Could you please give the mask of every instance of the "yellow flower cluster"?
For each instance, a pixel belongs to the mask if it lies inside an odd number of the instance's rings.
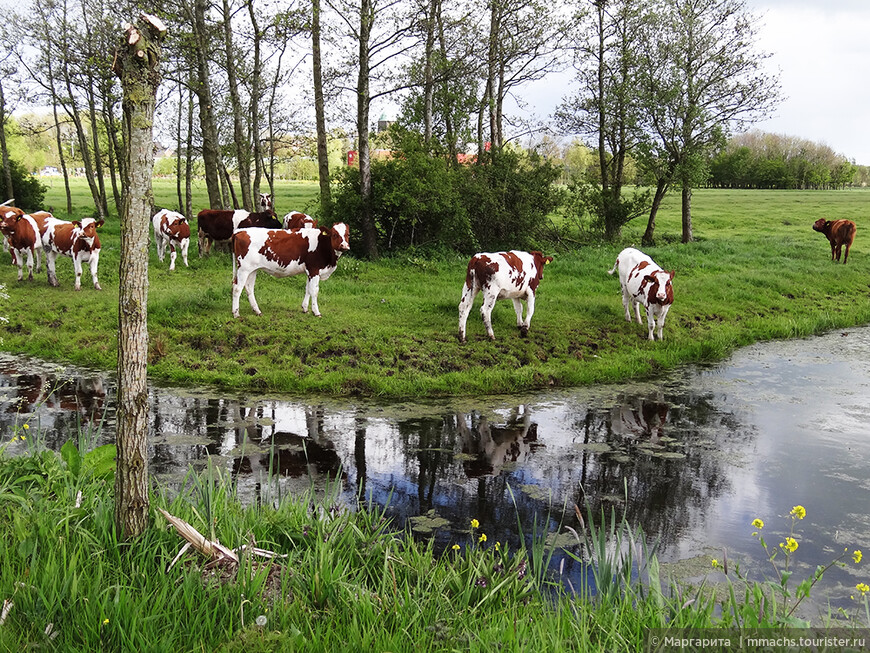
[[[757,518],[752,521],[752,526],[759,529],[763,529],[764,527],[764,521],[759,518]]]
[[[806,515],[806,511],[804,507],[799,505],[793,507],[790,513],[793,517],[795,517],[800,520],[804,519]]]
[[[790,553],[795,551],[798,547],[798,542],[792,537],[787,537],[785,542],[779,544],[780,548],[784,549]]]
[[[862,551],[860,550],[855,550],[852,555],[853,559],[856,564],[860,563],[862,559]]]
[[[861,596],[863,596],[870,592],[870,586],[864,583],[859,583],[856,585],[856,589],[860,592],[861,592]]]
[[[475,529],[479,527],[479,521],[476,519],[472,519],[470,523],[472,529]]]

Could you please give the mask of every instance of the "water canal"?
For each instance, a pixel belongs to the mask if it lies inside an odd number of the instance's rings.
[[[410,526],[419,537],[434,537],[439,548],[466,540],[469,520],[478,519],[490,542],[513,542],[537,529],[580,528],[572,506],[614,507],[659,543],[660,557],[674,573],[696,578],[710,572],[710,558],[722,558],[722,549],[747,572],[761,574],[767,564],[750,522],[763,518],[768,542],[774,547],[788,533],[790,508],[798,503],[807,509],[807,518],[798,524],[797,580],[847,549],[870,549],[870,326],[804,339],[744,347],[722,364],[686,367],[654,381],[515,396],[437,400],[388,404],[348,399],[312,399],[150,386],[150,470],[163,484],[179,484],[190,466],[203,468],[208,460],[234,476],[244,500],[255,501],[262,495],[270,466],[278,472],[281,492],[301,491],[339,478],[344,501],[353,506],[358,493],[384,507],[398,526]],[[57,448],[79,429],[98,429],[99,443],[113,441],[115,424],[114,376],[0,353],[0,431],[3,443],[25,421],[39,428],[47,446]],[[852,564],[831,570],[813,598],[848,608],[856,582],[867,582],[870,574]],[[564,573],[579,576],[581,567],[566,557]],[[23,446],[18,442],[6,451],[13,455]]]

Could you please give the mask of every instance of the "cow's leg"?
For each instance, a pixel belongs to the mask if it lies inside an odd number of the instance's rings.
[[[831,259],[832,261],[836,260],[835,255],[836,257],[836,245],[832,241],[831,246],[831,250],[832,254]]]
[[[835,250],[836,248],[836,261],[839,262],[841,257],[842,249],[842,244],[837,244]]]
[[[262,314],[256,301],[254,293],[254,288],[257,274],[257,270],[252,270],[247,276],[247,278],[244,283],[244,286],[248,296],[249,302],[253,311],[257,316]]]
[[[467,284],[463,286],[463,291],[459,306],[459,342],[466,342],[466,328],[467,320],[474,302],[474,300],[479,291],[476,281],[470,289]]]
[[[56,265],[57,252],[49,249],[46,253],[46,264],[48,281],[51,286],[57,287],[59,284],[56,275],[55,265]]]
[[[102,289],[98,281],[98,264],[99,260],[100,250],[96,250],[91,252],[89,264],[93,283],[96,290],[102,290]]]
[[[234,272],[232,286],[232,313],[235,318],[239,318],[239,299],[244,286],[244,282],[247,278],[247,273],[241,270],[236,264],[236,259],[234,255]]]
[[[155,239],[156,241],[156,245],[157,253],[159,261],[163,262],[165,255],[165,241],[162,236],[158,234]]]
[[[527,336],[530,325],[531,319],[535,309],[535,294],[531,291],[527,293],[526,302],[526,315],[525,322],[520,327],[520,332],[523,337]],[[515,299],[515,308],[516,310],[518,305],[521,311],[521,305],[519,301]]]
[[[173,243],[169,242],[170,256],[170,264],[169,271],[174,271],[175,267],[176,257],[177,257],[176,248]]]
[[[201,258],[209,253],[210,246],[210,241],[208,237],[202,229],[198,229],[198,242],[199,254],[200,258]]]
[[[511,298],[516,315],[517,319],[517,327],[522,328],[524,324],[522,316],[523,310],[522,301],[518,298]]]
[[[183,261],[186,267],[189,267],[188,260],[189,238],[186,238],[181,241],[180,247]]]
[[[30,250],[16,250],[16,255],[18,271],[18,280],[19,282],[23,281],[23,269],[26,264],[29,271],[32,271],[32,255]]]
[[[652,307],[646,307],[647,320],[648,328],[648,339],[652,342],[654,339],[654,330],[656,317],[655,312]]]
[[[658,317],[657,325],[658,327],[658,339],[663,341],[663,328],[665,321],[665,319],[671,305],[663,305]]]
[[[481,309],[481,313],[488,337],[492,340],[495,340],[491,322],[491,314],[497,299],[497,294],[494,294],[484,291],[484,300]]]
[[[845,265],[848,259],[848,258],[850,247],[850,243],[846,243],[845,246],[845,253],[843,262]]]
[[[633,303],[638,324],[642,324],[643,323],[641,315],[641,302],[637,301],[632,298]]]
[[[81,290],[82,262],[81,259],[74,254],[72,258],[73,262],[75,275],[75,283],[74,288],[77,292]]]
[[[36,259],[35,271],[38,273],[41,271],[41,259],[40,252],[42,249],[41,245],[41,241],[39,241],[34,249],[34,255]]]
[[[624,308],[625,316],[626,321],[630,322],[632,321],[631,314],[632,297],[630,293],[627,288],[623,286],[622,293],[622,300]]]
[[[302,304],[303,312],[307,312],[307,305],[310,297],[310,302],[312,311],[315,316],[321,317],[318,304],[319,285],[320,277],[316,275],[307,280],[305,295]]]

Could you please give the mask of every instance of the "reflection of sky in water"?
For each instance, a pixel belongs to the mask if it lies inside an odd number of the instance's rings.
[[[576,389],[524,396],[387,404],[327,399],[316,402],[191,390],[151,389],[151,470],[169,483],[178,482],[190,464],[201,466],[207,457],[235,475],[243,498],[252,499],[259,493],[271,463],[282,471],[282,492],[295,492],[341,473],[345,499],[352,502],[357,483],[399,523],[432,510],[450,524],[435,533],[440,546],[465,539],[470,518],[477,518],[491,540],[516,541],[518,519],[524,534],[564,525],[580,528],[572,507],[588,501],[595,512],[615,507],[660,543],[663,560],[721,556],[721,547],[728,547],[729,559],[754,560],[745,571],[760,570],[762,550],[752,536],[751,519],[764,518],[768,543],[775,548],[789,526],[785,517],[793,505],[804,504],[809,515],[799,528],[801,545],[796,559],[808,569],[828,562],[845,547],[870,549],[868,521],[870,409],[870,327],[811,339],[762,344],[742,349],[723,365],[688,368],[655,382]],[[65,372],[1,355],[0,388],[7,395],[0,418],[5,434],[26,416],[39,417],[48,445],[58,448],[79,423],[102,423],[104,441],[114,438],[114,387],[110,376],[86,372],[57,387]],[[834,596],[847,596],[859,579],[852,568],[829,571]]]

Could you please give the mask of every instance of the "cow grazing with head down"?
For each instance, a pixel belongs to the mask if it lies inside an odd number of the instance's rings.
[[[261,314],[254,295],[254,288],[257,272],[262,270],[277,278],[291,276],[305,272],[308,278],[302,305],[303,312],[308,312],[309,299],[313,315],[320,317],[318,302],[319,281],[328,279],[335,270],[340,256],[349,249],[349,231],[346,224],[338,223],[330,229],[271,230],[261,229],[241,229],[232,236],[233,256],[232,314],[239,318],[239,299],[243,288],[247,291],[249,302],[255,314]]]
[[[101,244],[96,229],[104,225],[104,221],[91,218],[70,222],[52,218],[47,219],[42,241],[45,252],[49,284],[58,287],[55,264],[58,255],[72,257],[75,273],[75,290],[80,290],[83,264],[89,263],[92,279],[96,290],[102,290],[98,280],[98,266]]]
[[[663,328],[666,316],[674,300],[671,280],[675,276],[675,271],[665,271],[652,260],[649,256],[634,248],[626,248],[619,254],[613,268],[607,272],[611,274],[618,270],[621,286],[626,320],[632,322],[631,307],[634,307],[638,323],[642,324],[639,306],[644,305],[647,315],[649,340],[654,340],[654,329],[657,323],[659,340],[663,339]]]
[[[475,298],[482,289],[484,297],[481,312],[488,336],[491,340],[495,339],[491,322],[491,314],[497,299],[508,298],[512,300],[517,319],[517,325],[522,336],[526,336],[535,307],[535,297],[538,286],[543,276],[543,267],[552,261],[552,257],[545,256],[540,252],[509,251],[496,253],[480,253],[473,256],[468,265],[465,283],[459,307],[459,342],[466,342],[466,323]],[[526,317],[523,321],[521,299],[526,301]]]
[[[209,253],[213,242],[220,242],[229,241],[235,231],[239,229],[255,227],[273,229],[282,229],[282,224],[274,216],[271,211],[253,213],[243,210],[223,210],[203,209],[197,216],[200,256]]]
[[[188,268],[188,254],[190,235],[190,228],[186,217],[179,213],[165,209],[157,212],[152,219],[158,257],[161,262],[165,259],[165,246],[169,245],[170,255],[170,271],[174,271],[177,255],[177,249],[181,251],[183,262]]]
[[[854,222],[842,219],[831,221],[820,218],[812,226],[813,230],[824,234],[830,240],[832,260],[839,262],[841,255],[843,244],[846,249],[843,263],[846,264],[848,257],[850,248],[854,241],[856,230],[856,226]]]
[[[307,228],[317,228],[317,221],[312,217],[302,212],[292,211],[284,216],[283,221],[283,228],[289,230]]]
[[[14,264],[18,266],[18,280],[23,281],[23,269],[25,262],[28,270],[28,280],[33,280],[34,257],[36,261],[37,268],[39,268],[39,251],[43,248],[38,224],[30,215],[24,214],[22,210],[12,207],[5,207],[0,210],[0,231],[8,243]]]

